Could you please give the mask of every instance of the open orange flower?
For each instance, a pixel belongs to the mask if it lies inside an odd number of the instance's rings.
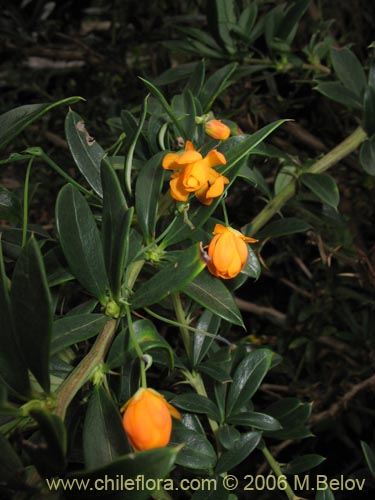
[[[205,125],[205,130],[206,134],[215,139],[224,140],[228,139],[230,135],[231,132],[229,127],[223,123],[222,124],[221,120],[212,119],[212,120],[207,121]]]
[[[164,158],[162,164],[164,169],[177,171],[171,175],[170,186],[171,197],[178,201],[186,201],[191,193],[195,193],[196,197],[205,205],[210,205],[215,198],[221,195],[224,191],[224,187],[229,181],[226,177],[215,171],[213,167],[220,165],[224,165],[226,162],[224,155],[216,150],[212,150],[203,158],[201,154],[195,150],[194,146],[190,141],[186,141],[185,150],[183,153],[168,153]]]
[[[225,279],[231,279],[238,275],[244,267],[248,256],[248,249],[246,243],[256,243],[258,240],[245,236],[241,233],[233,228],[224,226],[220,224],[216,224],[213,233],[214,237],[211,241],[208,247],[208,253],[210,260],[207,264],[208,270],[215,276]]]
[[[140,388],[125,405],[125,412],[123,416],[123,426],[133,447],[138,451],[146,450],[159,447],[164,447],[169,443],[172,429],[172,416],[176,418],[180,418],[180,413],[171,405],[166,401],[162,395],[152,389],[146,388]]]

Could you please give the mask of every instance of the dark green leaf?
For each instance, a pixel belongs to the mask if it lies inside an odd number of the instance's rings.
[[[131,451],[125,432],[123,428],[120,414],[112,399],[105,390],[103,386],[95,386],[90,398],[83,427],[83,447],[85,459],[85,464],[87,469],[99,467],[103,465],[108,464],[117,458]]]
[[[305,173],[300,176],[300,178],[303,184],[307,187],[324,203],[336,209],[338,205],[340,200],[340,196],[338,188],[336,183],[332,177],[326,174],[315,174]]]
[[[298,23],[303,15],[309,7],[311,0],[297,0],[287,11],[287,12],[279,26],[277,32],[277,38],[284,39],[291,43],[295,35],[298,25]]]
[[[353,52],[348,48],[346,47],[339,49],[332,47],[330,51],[334,70],[337,76],[344,86],[355,95],[361,102],[366,85],[366,77],[362,66],[360,62]]]
[[[59,245],[52,248],[52,249],[45,253],[43,257],[49,286],[52,287],[66,282],[74,279],[74,277],[69,270],[62,251],[60,245]]]
[[[189,283],[182,288],[182,291],[198,303],[220,317],[237,325],[243,326],[243,322],[241,314],[231,294],[223,283],[216,277],[215,277],[206,271],[199,275]]]
[[[207,15],[210,28],[216,36],[218,40],[225,48],[229,54],[234,54],[236,50],[235,44],[230,34],[232,26],[236,26],[237,18],[235,13],[234,0],[208,0],[208,15]]]
[[[375,455],[374,453],[366,442],[362,441],[361,442],[361,447],[364,454],[365,459],[369,469],[373,477],[375,478]]]
[[[101,165],[101,179],[103,191],[103,211],[101,233],[105,263],[111,290],[114,297],[119,298],[121,293],[122,276],[124,272],[128,251],[130,226],[132,221],[133,209],[128,209],[117,175],[110,163],[104,158]]]
[[[52,103],[24,105],[11,110],[0,116],[0,149],[4,146],[20,133],[29,125],[38,119],[50,110],[61,105],[69,105],[83,99],[80,97],[71,97]]]
[[[362,109],[362,104],[356,94],[352,92],[339,83],[337,82],[319,82],[315,88],[315,89],[330,99],[351,108],[358,109]]]
[[[17,223],[21,221],[21,205],[17,197],[13,193],[2,186],[0,186],[0,219],[6,220]]]
[[[375,133],[375,88],[371,85],[366,88],[364,95],[363,107],[364,113],[364,127],[369,137],[373,136]]]
[[[1,451],[0,456],[0,480],[2,484],[7,483],[13,483],[21,478],[23,474],[23,465],[20,459],[7,439],[0,432],[0,447]]]
[[[161,165],[165,152],[160,152],[147,161],[141,169],[137,177],[135,196],[135,207],[137,216],[137,220],[143,234],[147,242],[150,242],[155,235],[155,230],[159,201],[159,197],[163,183],[163,178],[164,170]]]
[[[208,112],[211,108],[213,103],[218,96],[229,86],[230,82],[229,83],[230,78],[233,74],[237,67],[237,63],[231,63],[221,68],[211,75],[206,81],[198,97],[201,103],[204,112]]]
[[[359,157],[362,168],[370,175],[375,175],[375,136],[371,137],[373,138],[367,140],[363,142],[360,148],[360,153]]]
[[[311,225],[304,220],[294,217],[286,217],[281,219],[274,221],[270,223],[263,229],[257,233],[256,232],[256,237],[261,240],[267,238],[276,238],[293,234],[301,232],[305,232],[311,228]]]
[[[192,350],[192,362],[193,366],[198,365],[208,352],[220,325],[220,318],[216,315],[212,314],[209,310],[205,309],[199,319],[196,325],[196,329],[207,332],[211,335],[206,335],[196,332],[191,336]]]
[[[19,344],[20,343],[15,330],[12,314],[8,288],[8,279],[5,273],[2,249],[2,243],[0,237],[0,377],[7,387],[21,395],[27,396],[30,390],[28,374],[26,362],[23,360]]]
[[[311,411],[311,404],[307,403],[301,403],[297,398],[285,398],[273,404],[267,409],[267,413],[277,419],[282,426],[282,429],[275,431],[265,431],[264,434],[277,439],[301,439],[312,435],[308,428],[306,426],[306,422],[310,415]]]
[[[190,91],[194,96],[198,96],[201,91],[204,82],[205,72],[205,63],[203,59],[196,63],[193,71],[189,73],[190,78],[187,83],[185,88],[190,90]]]
[[[315,500],[335,500],[334,497],[334,496],[330,488],[328,488],[324,490],[320,490],[317,494],[316,493]]]
[[[229,471],[235,467],[248,457],[254,450],[258,444],[261,438],[261,433],[257,432],[247,432],[249,433],[242,434],[239,440],[235,443],[233,447],[227,451],[223,452],[218,461],[216,466],[215,471],[218,474]]]
[[[178,421],[174,421],[171,442],[172,445],[184,445],[177,458],[176,463],[181,466],[193,469],[208,469],[214,467],[217,461],[215,450],[205,436],[195,431],[190,430]]]
[[[35,465],[41,475],[45,477],[60,474],[64,469],[66,464],[67,438],[65,426],[60,417],[49,412],[49,410],[39,408],[30,410],[30,415],[39,424],[39,430],[43,440],[35,446],[32,442],[28,448],[28,453],[32,458]]]
[[[159,301],[172,293],[183,289],[185,285],[196,277],[203,269],[205,265],[201,260],[199,245],[197,244],[192,246],[187,250],[178,252],[178,256],[174,261],[169,263],[158,272],[151,278],[139,287],[131,298],[131,303],[134,308],[140,308],[145,307]]]
[[[237,414],[227,420],[232,424],[252,427],[263,430],[269,430],[269,431],[281,429],[282,427],[280,423],[273,417],[269,415],[263,413],[253,412],[248,411]]]
[[[199,395],[195,393],[186,393],[174,397],[170,402],[174,406],[191,413],[202,413],[207,415],[214,420],[219,421],[220,417],[218,410],[216,406],[211,400],[206,397]]]
[[[192,63],[179,64],[176,66],[168,69],[156,77],[152,82],[156,86],[162,86],[177,82],[183,80],[188,79],[195,71],[200,62],[190,62]]]
[[[251,278],[258,279],[260,275],[261,271],[261,267],[258,259],[254,251],[250,245],[248,245],[248,257],[244,267],[241,272],[242,273]]]
[[[69,346],[90,338],[96,335],[101,331],[108,319],[109,318],[101,314],[77,314],[59,319],[53,323],[53,334],[51,344],[51,355],[55,354]]]
[[[100,167],[102,159],[104,155],[104,151],[94,138],[90,136],[81,117],[70,109],[66,117],[65,124],[65,133],[71,153],[77,166],[90,185],[99,196],[102,196],[102,187],[100,177]]]
[[[121,487],[117,488],[104,488],[104,478],[108,477],[115,482],[119,477],[121,482],[133,480],[134,489],[129,488],[126,492],[126,500],[147,500],[153,492],[146,487],[136,487],[136,480],[140,475],[145,485],[150,484],[154,484],[158,481],[166,477],[174,465],[179,450],[171,447],[165,447],[130,454],[120,457],[108,465],[83,473],[79,473],[69,476],[70,479],[76,478],[79,482],[88,480],[88,484],[95,484],[95,480],[99,478],[103,478],[103,482],[98,485],[103,487],[103,489],[90,487],[86,489],[78,488],[63,492],[67,498],[87,499],[98,499],[107,498],[111,500],[124,500],[124,491]]]
[[[237,441],[241,439],[241,433],[233,426],[232,426],[225,424],[226,425],[220,427],[217,434],[218,438],[220,442],[224,447],[226,449],[231,449],[235,445]]]
[[[31,237],[22,251],[17,261],[14,271],[10,296],[16,334],[22,354],[29,368],[44,390],[48,392],[50,388],[50,384],[48,367],[49,362],[50,339],[52,328],[52,303],[42,257],[39,246],[34,237]]]
[[[290,462],[285,466],[282,467],[283,473],[287,475],[293,475],[301,473],[316,467],[322,463],[326,459],[320,455],[314,454],[308,454],[303,456],[297,457]]]
[[[109,286],[105,266],[101,243],[99,233],[94,218],[88,205],[85,199],[76,188],[70,185],[67,185],[63,187],[58,196],[56,204],[56,215],[57,227],[62,247],[70,269],[73,274],[90,293],[99,299],[103,305],[106,301],[106,292]]]
[[[267,349],[258,349],[248,354],[241,362],[238,366],[234,374],[232,383],[229,389],[226,408],[226,412],[228,417],[232,416],[240,412],[241,408],[250,400],[258,388],[270,368],[272,356],[272,352]]]

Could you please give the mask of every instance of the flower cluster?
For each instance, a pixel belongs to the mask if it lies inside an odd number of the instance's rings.
[[[209,271],[215,276],[225,279],[229,279],[233,278],[239,274],[245,266],[248,256],[248,248],[246,243],[256,243],[258,240],[245,236],[241,233],[233,228],[224,226],[220,224],[216,224],[213,233],[214,237],[211,241],[208,247],[208,255],[210,259],[207,265]]]
[[[216,171],[213,167],[226,164],[226,160],[223,154],[216,150],[212,150],[203,158],[190,141],[186,141],[185,150],[183,153],[167,153],[163,159],[162,165],[164,169],[175,171],[171,176],[170,185],[170,191],[172,198],[178,201],[186,201],[191,193],[194,193],[201,203],[205,205],[211,205],[213,199],[218,197],[223,193],[225,184],[229,183],[228,179]]]
[[[123,417],[123,426],[134,449],[140,451],[167,446],[170,440],[172,425],[172,416],[175,418],[180,418],[180,413],[171,405],[166,401],[162,395],[150,388],[140,388],[124,406],[125,410]]]

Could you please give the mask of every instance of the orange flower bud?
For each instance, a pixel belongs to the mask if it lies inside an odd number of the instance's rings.
[[[146,450],[159,447],[164,447],[169,443],[172,429],[172,416],[176,418],[180,418],[179,412],[171,405],[166,401],[162,395],[152,389],[148,389],[140,388],[125,405],[125,412],[123,416],[123,426],[133,447],[138,451]]]
[[[248,255],[248,249],[246,243],[254,243],[259,241],[249,237],[246,237],[238,231],[232,228],[224,226],[220,224],[216,224],[213,232],[214,236],[208,247],[208,253],[210,260],[207,265],[208,269],[213,275],[226,279],[231,279],[238,275],[242,270],[245,265]]]
[[[221,140],[225,140],[229,137],[231,132],[229,127],[223,123],[219,120],[214,120],[214,119],[206,122],[205,126],[205,130],[206,134],[215,139]]]

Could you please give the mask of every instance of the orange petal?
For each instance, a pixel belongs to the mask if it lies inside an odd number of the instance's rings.
[[[162,167],[167,170],[173,170],[178,168],[182,168],[180,166],[176,164],[176,160],[178,159],[180,155],[176,153],[169,153],[164,156],[162,163]]]
[[[202,155],[196,151],[194,150],[189,150],[179,155],[178,154],[178,158],[175,162],[179,165],[183,165],[193,163],[202,159]]]
[[[226,160],[223,154],[216,150],[213,150],[209,152],[205,158],[205,159],[210,167],[212,167],[220,165],[224,165],[226,164]]]
[[[188,198],[190,193],[186,190],[182,182],[181,181],[181,176],[179,175],[175,175],[177,176],[173,176],[174,178],[170,180],[170,191],[172,198],[178,201],[186,201]]]

